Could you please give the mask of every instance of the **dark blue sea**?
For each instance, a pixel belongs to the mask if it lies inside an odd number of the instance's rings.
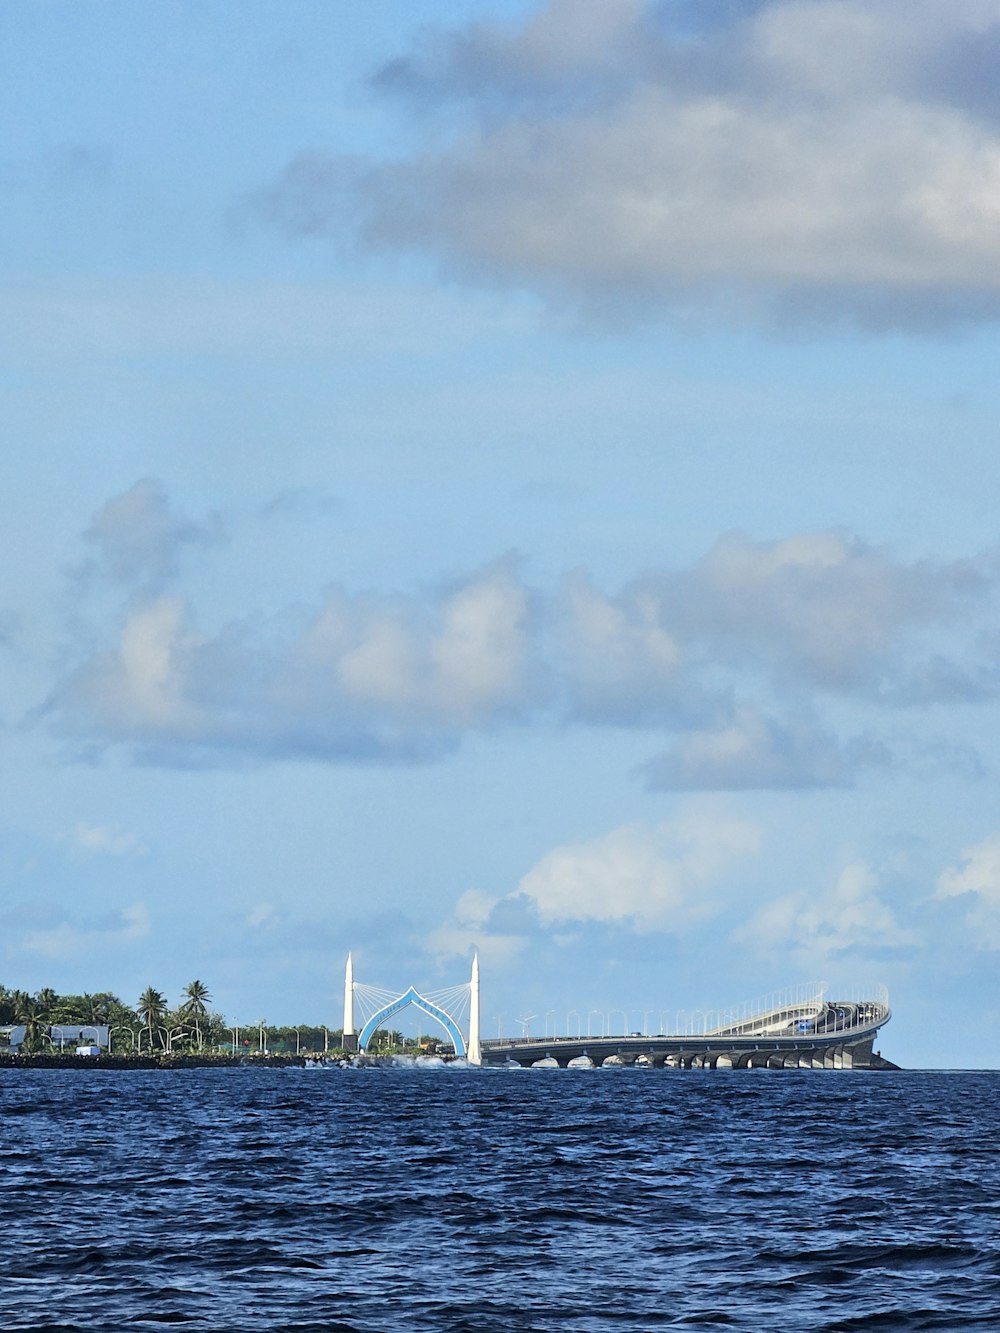
[[[652,1330],[997,1330],[1000,1326],[1000,1074],[773,1071],[518,1071],[409,1068],[365,1070],[231,1069],[208,1071],[0,1070],[0,1330],[115,1330],[163,1327],[341,1333]]]

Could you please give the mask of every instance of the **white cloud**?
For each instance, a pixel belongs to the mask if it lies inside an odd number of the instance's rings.
[[[831,888],[796,892],[774,899],[757,911],[748,923],[733,933],[735,944],[749,944],[765,953],[794,956],[804,966],[818,965],[847,955],[870,956],[890,950],[903,950],[914,947],[918,942],[917,934],[900,924],[893,910],[878,894],[879,880],[873,868],[865,862],[855,861],[846,865]]]
[[[69,836],[76,847],[88,853],[109,855],[116,857],[134,857],[146,855],[149,849],[135,834],[118,832],[106,826],[88,824],[80,821]]]
[[[486,967],[500,968],[529,946],[541,927],[547,943],[569,948],[579,941],[579,928],[595,922],[642,934],[657,931],[684,933],[719,914],[732,892],[732,877],[761,851],[762,830],[758,825],[705,806],[692,806],[672,820],[655,825],[629,824],[592,839],[556,847],[526,873],[512,892],[501,898],[476,889],[460,896],[449,918],[433,931],[420,937],[423,948],[438,962],[464,957],[477,948]]]
[[[530,287],[601,313],[625,307],[741,308],[808,318],[850,318],[873,325],[919,325],[1000,313],[1000,105],[977,71],[1000,51],[1000,12],[993,0],[942,5],[921,0],[778,0],[702,18],[700,31],[683,30],[671,6],[633,0],[585,5],[554,0],[522,23],[477,25],[425,39],[412,56],[383,69],[375,85],[446,113],[429,131],[425,150],[389,165],[352,166],[312,156],[295,161],[259,202],[266,216],[292,230],[315,233],[337,227],[361,208],[363,233],[372,247],[412,246],[432,251],[459,274]]]
[[[115,950],[149,937],[152,921],[151,915],[145,904],[137,903],[126,907],[109,917],[96,922],[64,920],[48,928],[30,931],[25,934],[21,946],[26,952],[53,959],[69,959],[93,955],[98,956],[109,950]]]
[[[429,663],[433,690],[439,707],[458,714],[460,718],[474,718],[485,710],[519,702],[522,691],[528,594],[508,570],[497,570],[456,590],[443,604],[439,629],[429,644]]]
[[[188,626],[186,604],[177,597],[163,597],[129,610],[121,628],[116,649],[93,656],[66,684],[64,697],[96,729],[117,741],[138,735],[150,739],[166,734],[178,740],[197,731],[204,725],[199,711],[185,697],[186,676],[198,642]]]
[[[557,634],[567,677],[572,680],[576,710],[583,716],[631,720],[645,708],[654,716],[677,712],[680,690],[691,687],[683,672],[683,649],[663,613],[662,600],[654,589],[642,587],[628,589],[618,596],[607,596],[596,588],[586,572],[577,570],[566,577],[561,588]]]
[[[600,837],[555,848],[524,876],[517,891],[532,903],[543,926],[592,921],[624,925],[637,930],[682,930],[718,911],[720,880],[744,861],[758,855],[762,830],[754,823],[725,816],[692,812],[655,828],[637,824],[626,825]]]
[[[966,898],[969,904],[966,921],[979,946],[994,949],[1000,948],[1000,833],[994,833],[975,846],[963,850],[960,866],[945,869],[938,879],[935,895],[937,899]]]
[[[480,890],[469,890],[459,897],[450,919],[420,939],[421,946],[438,962],[465,957],[474,949],[479,952],[483,967],[497,971],[511,962],[527,943],[526,936],[514,933],[496,931],[490,928],[490,918],[499,900]]]

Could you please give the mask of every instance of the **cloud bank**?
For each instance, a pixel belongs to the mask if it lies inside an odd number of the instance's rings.
[[[753,5],[695,7],[648,0],[552,0],[521,24],[480,22],[460,30],[429,32],[417,48],[379,71],[371,82],[380,95],[398,98],[425,134],[410,154],[392,161],[350,162],[314,148],[296,158],[256,200],[258,211],[290,233],[322,234],[353,226],[371,249],[413,249],[434,255],[453,276],[527,289],[605,320],[666,310],[789,321],[842,322],[876,328],[924,329],[1000,315],[1000,103],[994,74],[1000,51],[1000,4],[995,0],[881,0],[777,0]]]
[[[634,729],[656,749],[638,771],[649,788],[668,790],[730,790],[849,786],[864,769],[898,761],[879,733],[884,722],[939,704],[973,704],[996,697],[997,641],[988,632],[1000,585],[994,554],[951,562],[909,561],[843,533],[805,533],[772,542],[729,533],[691,566],[650,571],[613,590],[601,589],[585,570],[570,571],[554,588],[532,587],[513,558],[504,558],[437,586],[383,597],[330,584],[316,602],[271,615],[244,612],[206,629],[190,599],[157,586],[174,566],[176,549],[204,525],[174,521],[163,493],[144,484],[105,506],[85,536],[104,530],[106,578],[124,598],[117,627],[96,626],[79,641],[89,645],[53,689],[42,712],[51,725],[85,754],[120,745],[140,761],[170,764],[226,764],[296,759],[344,762],[427,762],[449,752],[469,736],[533,723]]]

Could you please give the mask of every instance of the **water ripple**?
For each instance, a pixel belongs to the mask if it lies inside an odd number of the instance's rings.
[[[784,1071],[521,1075],[489,1070],[416,1076],[404,1070],[315,1072],[298,1070],[72,1071],[0,1070],[0,1110],[6,1130],[0,1165],[0,1325],[6,1333],[115,1333],[144,1326],[269,1333],[568,1333],[664,1328],[843,1332],[996,1329],[1000,1304],[1000,1074],[883,1074]]]

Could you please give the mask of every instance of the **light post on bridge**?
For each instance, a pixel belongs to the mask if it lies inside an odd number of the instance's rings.
[[[544,1034],[547,1040],[549,1036],[549,1018],[553,1018],[552,1029],[552,1037],[556,1038],[556,1026],[555,1022],[556,1012],[555,1010],[546,1011],[544,1023]]]
[[[567,1011],[566,1020],[566,1036],[570,1037],[570,1018],[575,1016],[576,1022],[576,1038],[580,1039],[580,1017],[579,1012],[575,1010]]]
[[[588,1010],[587,1020],[588,1032],[588,1036],[598,1035],[604,1037],[604,1025],[605,1015],[603,1011],[599,1011],[595,1009]],[[591,1027],[591,1015],[597,1014],[601,1021],[600,1033],[595,1034]]]
[[[611,1026],[612,1016],[616,1014],[620,1015],[622,1020],[622,1037],[626,1036],[628,1027],[628,1017],[625,1011],[618,1009],[613,1009],[608,1012],[608,1036],[611,1035]]]
[[[528,1024],[537,1016],[533,1014],[529,1014],[518,1018],[517,1020],[522,1026],[522,1036],[524,1041],[528,1041]]]

